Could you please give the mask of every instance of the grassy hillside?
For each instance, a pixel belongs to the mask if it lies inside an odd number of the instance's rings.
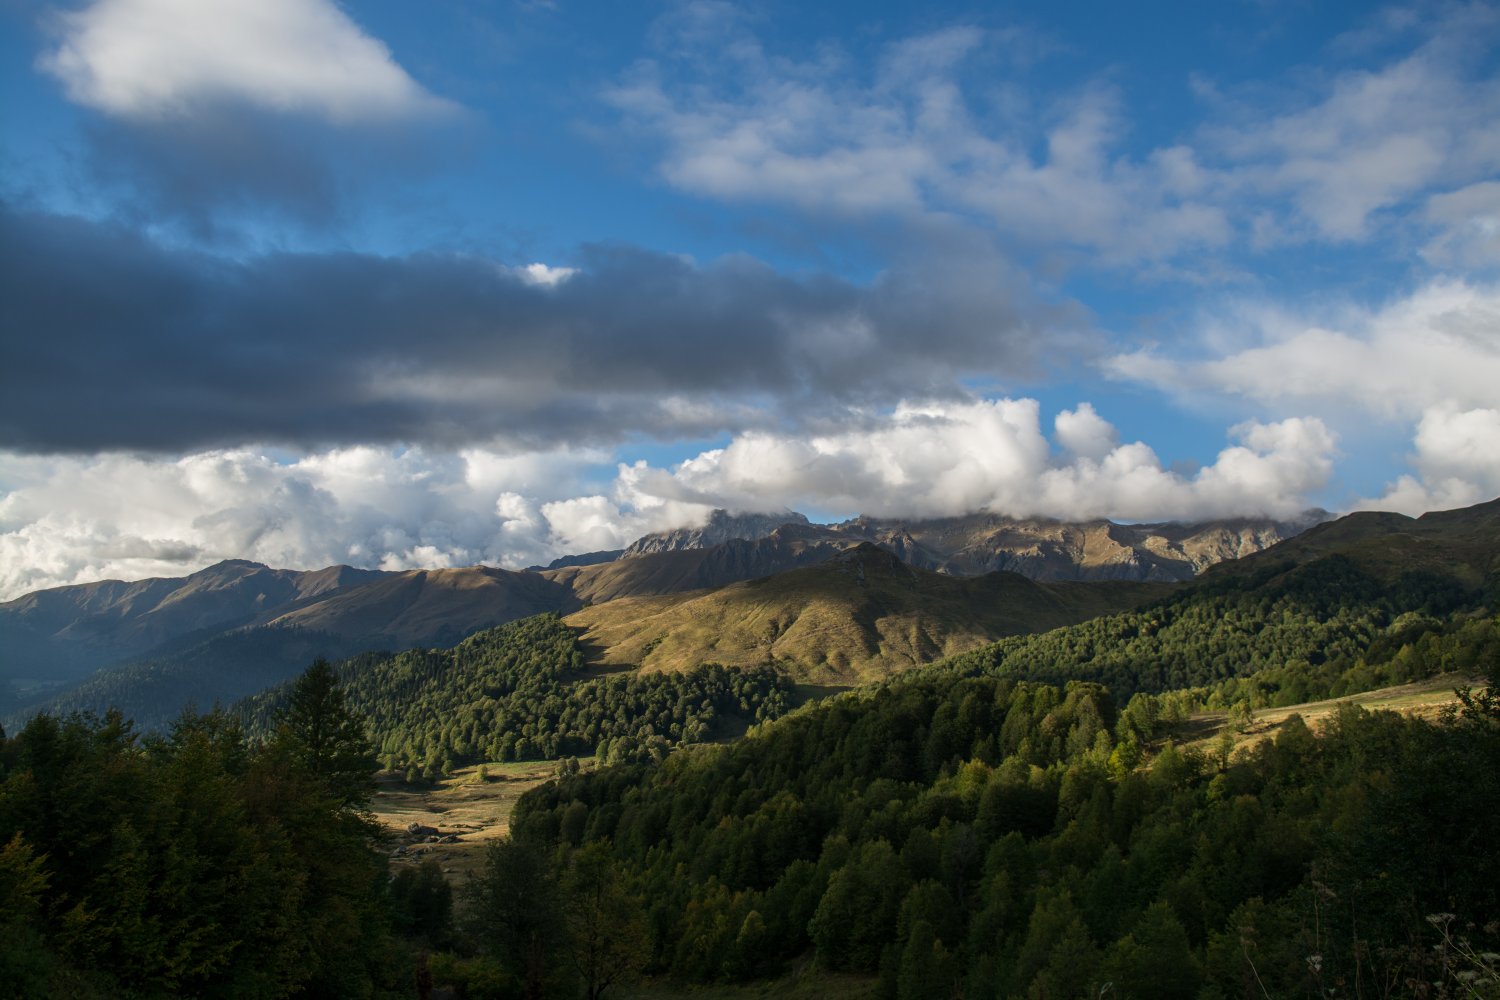
[[[800,681],[853,685],[983,645],[1001,636],[1045,630],[1154,600],[1171,591],[1172,585],[1123,583],[1039,584],[1014,574],[996,573],[974,578],[953,577],[912,568],[887,551],[863,543],[819,565],[728,586],[710,593],[624,598],[569,615],[567,622],[580,630],[591,661],[603,665],[637,664],[648,670],[676,671],[709,661],[735,665],[773,664]]]

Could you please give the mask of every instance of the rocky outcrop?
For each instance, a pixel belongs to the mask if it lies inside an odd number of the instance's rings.
[[[717,510],[706,527],[646,536],[631,546],[610,573],[578,577],[580,584],[610,576],[614,582],[599,595],[580,594],[591,601],[632,594],[670,592],[654,566],[628,560],[672,553],[680,566],[692,566],[672,588],[711,587],[776,572],[811,563],[809,553],[830,554],[863,542],[881,546],[912,566],[957,576],[975,576],[999,570],[1013,572],[1041,581],[1186,581],[1213,564],[1258,552],[1328,519],[1329,515],[1319,509],[1294,520],[1242,519],[1197,523],[1119,524],[1105,520],[1066,522],[1039,518],[1021,519],[986,513],[935,519],[882,519],[863,517],[832,525],[813,525],[798,514],[779,528],[764,530],[771,521],[789,515],[730,515]],[[714,556],[685,556],[706,550],[715,550]]]

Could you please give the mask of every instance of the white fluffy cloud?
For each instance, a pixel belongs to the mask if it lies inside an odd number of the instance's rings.
[[[618,548],[649,532],[702,521],[713,506],[755,511],[805,507],[882,515],[941,516],[980,510],[1066,518],[1193,519],[1244,514],[1293,515],[1329,480],[1333,435],[1315,418],[1238,426],[1230,432],[1237,442],[1192,476],[1169,470],[1144,443],[1117,444],[1115,430],[1086,403],[1057,416],[1057,449],[1043,432],[1038,402],[1026,398],[903,406],[886,415],[861,415],[847,430],[810,438],[750,432],[666,470],[641,462],[618,465],[613,483],[599,481],[608,453],[560,451],[522,454],[469,450],[346,448],[280,460],[255,449],[204,452],[169,461],[113,453],[89,458],[0,454],[0,600],[45,587],[109,578],[175,577],[232,556],[297,569],[344,563],[390,570],[484,563],[518,568],[569,553]],[[1463,448],[1448,443],[1431,450],[1463,462]],[[1450,441],[1438,428],[1433,441]]]
[[[447,104],[424,90],[395,62],[387,46],[363,32],[333,0],[99,0],[81,10],[60,15],[61,38],[56,49],[41,57],[40,66],[63,82],[72,101],[124,118],[157,118],[192,113],[219,102],[244,103],[271,111],[307,113],[341,123],[419,116],[441,111]]]
[[[1109,517],[1130,520],[1193,519],[1249,514],[1290,516],[1308,507],[1310,495],[1325,485],[1331,474],[1334,436],[1319,420],[1294,418],[1271,424],[1246,423],[1230,431],[1239,443],[1222,451],[1213,463],[1188,476],[1166,468],[1145,443],[1114,444],[1115,431],[1085,404],[1063,416],[1059,438],[1070,453],[1057,455],[1043,433],[1036,400],[1006,400],[900,407],[887,418],[848,432],[804,439],[751,433],[666,471],[640,463],[620,470],[625,493],[752,510],[805,506],[861,511],[873,515],[944,516],[985,509],[1018,516],[1039,515],[1071,519]]]
[[[1403,475],[1390,485],[1382,496],[1361,501],[1360,507],[1398,511],[1414,515],[1431,510],[1451,509],[1493,499],[1500,494],[1500,409],[1488,408],[1462,409],[1450,402],[1429,408],[1419,422],[1414,440],[1415,450],[1411,460],[1419,475]]]
[[[1500,383],[1500,286],[1437,278],[1411,294],[1374,309],[1347,308],[1316,323],[1266,308],[1244,311],[1238,323],[1207,323],[1201,340],[1221,347],[1219,355],[1196,359],[1171,358],[1153,350],[1117,356],[1106,364],[1115,377],[1148,383],[1172,394],[1235,396],[1261,406],[1294,408],[1376,433],[1380,427],[1412,427],[1414,474],[1402,475],[1377,498],[1362,500],[1356,505],[1416,513],[1462,506],[1493,498],[1500,493],[1500,421],[1493,406]]]
[[[1225,347],[1220,356],[1182,361],[1151,350],[1116,356],[1106,366],[1116,377],[1148,383],[1169,392],[1227,394],[1274,406],[1296,406],[1304,411],[1355,410],[1393,419],[1414,419],[1429,407],[1445,401],[1474,407],[1494,400],[1500,381],[1500,286],[1438,278],[1404,297],[1373,310],[1349,308],[1318,323],[1270,309],[1245,310],[1239,322],[1206,321],[1202,340]]]
[[[588,476],[608,455],[594,452],[554,452],[507,456],[480,449],[452,452],[357,447],[307,455],[285,463],[253,449],[199,453],[175,460],[154,460],[114,453],[87,459],[0,454],[0,600],[44,587],[101,579],[182,575],[224,558],[248,558],[276,566],[311,568],[340,563],[392,570],[485,563],[515,567],[546,561],[566,552],[617,547],[647,532],[701,518],[706,512],[678,505],[646,504],[639,510],[624,510],[605,497],[581,494],[598,486]]]

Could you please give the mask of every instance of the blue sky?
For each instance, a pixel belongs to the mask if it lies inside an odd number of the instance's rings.
[[[1022,516],[1167,520],[1381,507],[1419,513],[1500,494],[1500,9],[1491,4],[1378,5],[1282,2],[1141,5],[450,2],[331,3],[327,0],[11,0],[0,7],[0,302],[0,596],[106,576],[176,575],[229,556],[291,566],[525,565],[699,519],[712,507],[931,517],[985,509]]]

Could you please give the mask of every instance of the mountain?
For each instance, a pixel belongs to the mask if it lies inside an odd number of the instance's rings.
[[[735,666],[774,664],[807,682],[846,684],[878,678],[1014,634],[1039,631],[1132,607],[1167,594],[1171,585],[1129,583],[1043,584],[1003,571],[979,577],[953,577],[909,566],[894,554],[869,543],[861,543],[817,564],[700,593],[614,599],[566,617],[566,623],[582,630],[582,643],[597,664],[636,664],[647,670],[682,670],[710,661]]]
[[[291,624],[347,638],[372,639],[404,646],[452,642],[476,630],[544,611],[568,613],[583,603],[711,589],[816,564],[862,542],[879,545],[916,567],[957,576],[976,576],[1003,569],[1041,580],[1184,580],[1208,566],[1264,549],[1327,516],[1313,511],[1302,522],[1232,521],[1187,525],[1118,525],[1104,520],[1079,524],[985,514],[930,520],[860,518],[837,525],[812,525],[800,513],[734,514],[719,510],[703,526],[643,536],[621,553],[599,552],[559,559],[545,570],[516,572],[481,567],[393,573],[339,566],[313,571],[278,570],[242,560],[229,560],[182,578],[103,582],[39,591],[0,605],[0,681],[72,681],[105,666],[186,648],[223,632],[248,625]]]
[[[544,612],[564,612],[576,609],[580,603],[565,586],[540,574],[478,566],[458,569],[418,570],[387,574],[359,587],[348,588],[266,618],[264,624],[276,627],[299,627],[351,638],[378,638],[402,647],[451,645],[475,631]]]
[[[1211,565],[1261,551],[1328,519],[1327,511],[1313,510],[1294,520],[1240,519],[1192,523],[1118,524],[1105,520],[1066,522],[1039,518],[1017,519],[986,513],[927,520],[858,518],[829,527],[844,537],[873,542],[891,550],[913,565],[956,575],[974,575],[1005,569],[1042,581],[1093,580],[1186,581]]]
[[[580,600],[596,604],[621,598],[710,589],[807,566],[864,543],[873,543],[916,567],[956,576],[977,576],[996,571],[1014,572],[1042,582],[1123,580],[1161,583],[1189,580],[1206,567],[1263,550],[1328,517],[1325,511],[1311,511],[1300,519],[1284,522],[1247,519],[1186,524],[1122,525],[1103,520],[1076,524],[1042,519],[1018,520],[991,514],[924,520],[860,518],[834,525],[813,525],[800,515],[732,515],[716,510],[707,526],[643,536],[615,560],[543,571],[547,576],[570,587]],[[779,516],[793,519],[769,528]]]
[[[614,550],[603,550],[573,555],[565,555],[553,560],[545,566],[535,565],[525,568],[530,572],[536,572],[573,567],[579,567],[611,562],[618,558],[625,552],[622,548]]]
[[[754,540],[765,537],[784,524],[809,525],[807,518],[797,512],[733,514],[718,508],[711,513],[706,524],[700,527],[684,528],[644,536],[625,549],[624,556],[632,556],[712,547],[734,540]]]
[[[710,589],[823,562],[857,543],[828,533],[821,527],[796,522],[781,525],[758,539],[733,539],[708,547],[665,548],[644,554],[628,555],[608,563],[543,573],[568,588],[583,602],[598,604],[626,597],[673,594]]]
[[[655,569],[631,567],[633,558],[708,549],[738,541],[749,542],[783,537],[785,525],[797,529],[788,536],[804,546],[817,541],[830,550],[870,542],[895,553],[912,566],[959,576],[975,576],[1003,569],[1043,581],[1086,580],[1185,581],[1212,565],[1266,549],[1332,517],[1325,511],[1314,509],[1293,520],[1237,519],[1190,523],[1120,524],[1105,520],[1067,522],[1041,518],[1020,519],[989,513],[930,519],[860,517],[836,524],[812,525],[801,514],[733,515],[717,509],[704,527],[648,535],[634,542],[613,565],[611,593],[645,593],[645,588],[621,587],[618,581],[632,575],[653,576]],[[761,565],[791,568],[760,548]],[[713,585],[731,581],[715,578]]]
[[[289,607],[371,581],[385,574],[340,565],[310,572],[273,569],[245,560],[226,560],[183,578],[158,578],[132,582],[108,581],[38,591],[0,605],[0,646],[5,653],[0,679],[78,677],[108,663],[116,662],[186,636],[207,634],[246,624],[275,609]]]
[[[1319,525],[1264,552],[1253,554],[1235,563],[1215,567],[1207,578],[1263,573],[1278,565],[1307,563],[1328,556],[1340,556],[1373,577],[1388,583],[1406,574],[1427,573],[1450,578],[1472,588],[1500,576],[1500,499],[1465,508],[1427,513],[1415,518],[1392,512],[1359,512]]]

